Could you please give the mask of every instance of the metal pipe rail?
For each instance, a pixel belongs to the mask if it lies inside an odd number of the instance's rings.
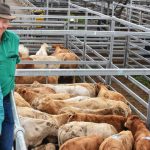
[[[15,125],[15,131],[14,135],[15,133],[16,148],[15,150],[27,150],[26,144],[24,138],[24,132],[25,132],[23,128],[21,127],[19,119],[17,112],[15,101],[13,91],[11,91],[11,101],[13,114]]]
[[[150,29],[144,27],[139,25],[137,25],[133,23],[126,21],[122,19],[116,18],[118,17],[112,16],[114,17],[109,17],[110,20],[113,20],[128,26],[130,26],[140,30],[146,31],[150,31]],[[108,17],[108,16],[98,12],[91,10],[87,8],[85,8],[86,11],[90,13],[92,13],[96,15],[102,16],[106,16],[107,19]],[[85,7],[83,7],[70,3],[71,4],[69,5],[74,7],[83,9]],[[104,20],[106,20],[105,18]]]
[[[47,24],[40,22],[36,22],[32,23],[21,23],[23,24],[19,23],[11,23],[11,24],[13,27],[18,26],[18,29],[20,25],[20,28],[26,27],[30,27],[33,26],[31,27],[36,26],[51,26],[49,27],[53,26],[51,27],[55,26],[59,26],[62,27],[60,26],[64,27],[65,23],[63,24],[58,22],[57,24]],[[87,27],[94,27],[92,28],[96,27],[94,28],[101,27],[105,28],[103,27],[108,28],[110,27],[106,25],[94,25],[90,24],[92,25],[87,25]],[[70,27],[85,27],[85,25],[79,24],[70,24]]]
[[[128,32],[112,31],[94,31],[78,30],[15,30],[13,31],[19,35],[25,34],[32,35],[42,35],[40,36],[45,35],[71,35],[80,36],[97,37],[112,37],[110,36],[119,37],[117,36],[122,37],[129,36],[131,35],[139,37],[149,37],[150,35],[150,29],[148,30],[146,31],[148,32]]]
[[[84,44],[84,43],[79,40],[79,39],[72,35],[69,37],[69,40],[75,40],[76,41],[82,45],[83,48]],[[74,42],[68,42],[68,43],[72,48],[72,46],[78,50],[80,54],[81,53],[83,55],[82,49],[81,51],[75,44],[74,46]],[[86,54],[85,53],[85,58],[91,60],[89,61],[94,61],[94,59],[89,56]],[[97,56],[98,54],[99,58],[100,58],[104,61],[107,61],[104,57],[99,54],[96,53]],[[105,81],[102,77],[98,76],[98,79],[103,82],[105,83]],[[89,76],[87,76],[90,81],[93,82],[93,79]],[[100,64],[96,64],[96,66],[100,67],[98,68],[103,68]],[[89,69],[93,69],[88,65],[85,66]],[[86,44],[85,47],[85,48],[89,49],[89,46],[88,48]],[[94,52],[96,51],[93,50],[92,52],[95,54]],[[90,50],[91,52],[91,49]]]
[[[92,13],[96,15],[100,16],[99,19],[103,19],[108,20],[106,19],[112,20],[113,19],[115,21],[119,21],[118,18],[112,17],[110,17],[106,15],[104,15],[95,11],[90,10],[86,8],[84,8],[80,6],[78,6],[74,4],[70,3],[70,6],[76,7],[76,8],[85,10],[86,11],[89,13]],[[130,24],[129,22],[124,22],[124,20],[119,20],[124,24],[133,26],[132,25],[134,24]],[[72,18],[76,18],[77,17],[78,18],[80,16],[65,16],[66,19],[66,17],[69,18],[67,17]],[[30,15],[33,17],[38,17],[35,15]],[[84,16],[83,20],[84,18],[85,20],[87,16]],[[94,19],[94,16],[93,16],[90,18]],[[40,17],[45,17],[41,15],[40,15]],[[63,16],[59,16],[59,18],[61,17],[65,17]],[[30,17],[28,16],[23,16],[26,17]],[[46,19],[48,16],[45,16]],[[148,28],[142,28],[145,29],[145,30]],[[140,27],[141,29],[142,27],[143,26]],[[88,17],[91,17],[89,16]],[[134,26],[135,28],[135,25]]]
[[[101,59],[104,61],[107,61],[107,59],[103,57],[103,56],[98,53],[93,49],[87,45],[86,44],[86,48],[90,50],[90,51],[96,55]],[[77,38],[75,36],[71,35],[71,37],[75,39],[77,41],[83,46],[85,44]],[[70,44],[72,44],[71,42]],[[81,51],[80,50],[80,52],[81,52]],[[93,59],[93,61],[94,61],[94,60]]]
[[[106,65],[107,63],[107,61],[92,61],[94,62],[90,61],[81,61],[83,60],[79,61],[31,61],[23,60],[18,64],[80,64],[78,65],[84,64],[93,65],[97,64]]]
[[[146,23],[143,22],[148,21],[149,21],[149,16],[150,10],[148,9],[137,6],[132,5],[132,3],[129,5],[118,4],[114,2],[113,6],[114,5],[118,5],[118,6],[126,8],[124,11],[124,14],[123,12],[122,17],[126,17],[127,20],[129,20],[128,17],[130,17],[130,22],[133,22],[137,24],[141,24],[143,25],[145,24],[146,26]],[[128,14],[129,10],[130,12],[132,13]],[[147,23],[148,25],[148,22]]]
[[[84,47],[89,51],[96,55],[98,57],[100,57],[98,58],[103,60],[101,61],[107,61],[107,59],[105,59],[102,55],[98,54],[95,50],[91,48],[87,45]],[[82,55],[83,51],[79,48],[79,46],[75,44],[77,43],[71,42],[69,41],[70,46],[72,47],[72,46],[78,50],[78,53],[79,51]],[[81,44],[82,48],[84,45],[84,43],[77,38],[73,36],[72,37],[71,35],[72,39],[70,37],[71,41],[73,39],[77,41]],[[91,57],[86,54],[85,53],[86,58],[90,60],[94,61],[96,60],[92,59],[92,57]],[[76,50],[75,52],[77,52]]]
[[[124,5],[120,3],[119,4],[115,2],[113,4],[115,5],[122,6],[126,8],[131,8],[137,10],[139,10],[145,12],[149,12],[150,14],[150,10],[148,9],[137,6],[131,5],[126,4],[128,5]]]
[[[36,7],[21,7],[11,6],[11,10],[47,10],[54,11],[52,10],[57,11],[68,11],[68,8],[52,8],[38,7],[34,6]],[[83,9],[70,8],[71,11],[76,11],[74,12],[79,11],[85,11],[84,7]]]
[[[149,32],[150,30],[150,29],[145,27],[141,25],[139,25],[126,21],[122,19],[116,18],[118,17],[113,16],[112,18],[116,21],[124,25],[126,25],[130,27],[130,26],[134,28],[135,29],[141,30],[147,32]]]
[[[38,17],[42,18],[55,19],[98,19],[105,20],[103,19],[107,20],[106,19],[105,17],[101,17],[101,18],[98,16],[71,16],[57,15],[39,15],[41,16],[37,15],[28,15],[16,14],[15,16],[18,18],[26,18],[30,19],[35,18],[40,18]]]
[[[112,77],[112,80],[116,83],[126,91],[132,96],[135,98],[135,96],[136,96],[138,95],[134,95],[136,94],[130,89],[122,83],[117,79],[114,77]],[[145,116],[134,106],[129,102],[129,103],[131,107],[139,116],[145,120],[147,119],[146,116]],[[139,102],[141,101],[139,100],[138,100]]]
[[[132,54],[140,58],[145,61],[145,62],[150,63],[150,61],[142,56],[138,54],[137,53],[130,50],[130,52],[129,50],[130,54]]]
[[[97,15],[102,16],[106,18],[106,20],[109,19],[111,20],[111,17],[107,15],[102,14],[102,13],[91,10],[87,8],[82,7],[75,4],[69,2],[68,4],[73,7],[80,9],[83,9],[89,13],[91,13]]]
[[[144,44],[145,45],[149,45],[150,47],[150,43],[146,41],[133,36],[130,37]],[[131,40],[131,42],[132,42],[132,41]]]
[[[56,76],[54,75],[61,76],[84,76],[89,75],[93,76],[106,75],[114,75],[118,76],[127,75],[150,75],[150,69],[79,69],[81,70],[75,69],[33,69],[17,69],[16,72],[15,76]]]
[[[16,19],[11,22],[13,23],[19,23],[17,22],[22,23],[37,23],[37,21],[35,20],[18,20]],[[50,21],[44,20],[46,21],[40,21],[40,23],[51,24],[51,23],[54,24],[59,24],[57,23],[61,24],[59,23],[65,24],[67,22],[65,21]]]
[[[130,89],[125,85],[118,80],[118,79],[113,76],[111,77],[112,81],[113,81],[119,85],[121,86],[119,87],[121,87],[132,96],[140,103],[145,107],[146,107],[148,111],[147,112],[147,117],[146,116],[145,116],[135,107],[129,102],[129,104],[134,111],[142,118],[145,120],[146,120],[146,117],[147,119],[147,123],[149,128],[150,128],[150,121],[148,116],[150,115],[149,112],[149,107],[148,103],[147,103],[141,98],[137,95]],[[133,77],[129,76],[125,76],[127,79],[128,77],[131,82],[135,82],[135,83],[137,86],[139,82],[134,79]],[[143,88],[145,92],[145,89],[147,93],[148,91],[148,95],[150,93],[150,89],[146,88],[143,84],[142,86],[142,90]],[[117,66],[113,65],[113,68],[119,69]]]

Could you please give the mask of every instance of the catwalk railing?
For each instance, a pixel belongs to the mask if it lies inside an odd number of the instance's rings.
[[[19,118],[17,112],[15,101],[13,91],[11,91],[11,101],[13,114],[15,126],[14,132],[15,140],[15,150],[27,150],[27,149],[24,136],[25,131],[24,130],[20,123]]]

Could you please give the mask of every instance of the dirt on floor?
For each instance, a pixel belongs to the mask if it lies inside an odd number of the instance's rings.
[[[113,82],[112,83],[112,87],[113,87],[119,92],[123,94],[130,103],[131,103],[140,111],[145,115],[147,114],[147,110],[146,108],[141,105],[143,104],[141,104],[135,99],[130,95],[122,88],[117,84]],[[117,79],[128,87],[135,93],[140,97],[146,101],[147,102],[149,97],[147,93],[146,93],[138,87],[129,81],[127,78],[123,77],[117,77]]]

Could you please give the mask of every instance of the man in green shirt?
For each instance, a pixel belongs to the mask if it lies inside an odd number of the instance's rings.
[[[10,100],[10,93],[14,88],[14,81],[16,64],[19,62],[18,50],[19,42],[19,37],[14,33],[6,29],[10,26],[10,21],[16,18],[10,14],[10,8],[7,4],[0,3],[0,150],[12,150],[13,141],[14,121],[13,117],[12,108]]]

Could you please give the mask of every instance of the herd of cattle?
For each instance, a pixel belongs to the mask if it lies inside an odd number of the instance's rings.
[[[23,84],[16,84],[14,95],[21,124],[25,130],[25,139],[29,150],[105,150],[150,150],[150,132],[146,126],[145,122],[135,115],[133,115],[126,99],[123,95],[115,91],[109,90],[106,85],[99,83],[96,84],[92,83],[55,84],[58,83],[58,77],[55,77],[55,83],[51,76],[48,84],[43,84],[44,80],[43,77],[16,77],[16,83],[25,83]],[[48,56],[46,50],[47,44],[43,44],[37,54],[29,56],[26,48],[21,45],[22,50],[20,52],[21,59],[38,61],[39,60],[78,60],[79,58],[75,54],[68,51],[67,49],[63,48],[59,45],[54,45],[55,51],[52,56]],[[33,69],[39,67],[33,64],[19,64],[16,68],[28,68]],[[48,68],[76,68],[78,65],[69,65],[65,66],[57,65],[52,65]],[[45,68],[48,66],[40,65],[40,68]]]
[[[40,49],[36,53],[35,55],[30,55],[29,57],[29,50],[21,44],[19,47],[19,53],[22,60],[32,60],[36,62],[37,61],[75,61],[79,60],[79,58],[76,54],[72,52],[68,49],[64,48],[63,45],[59,44],[55,44],[51,46],[56,49],[55,50],[51,55],[48,55],[49,47],[45,42],[44,44],[42,44]],[[76,64],[51,64],[47,65],[31,64],[20,64],[16,66],[18,67],[16,68],[21,69],[37,69],[41,68],[42,69],[46,68],[53,69],[60,69],[58,68],[67,69],[75,69],[79,66]],[[16,83],[23,84],[30,84],[34,82],[35,81],[37,81],[41,83],[46,83],[46,77],[41,76],[35,77],[36,76],[29,77],[19,76],[21,77],[16,77]],[[47,78],[48,83],[58,84],[58,80],[60,78],[57,76],[51,76]],[[73,82],[75,82],[75,76],[73,79]]]

